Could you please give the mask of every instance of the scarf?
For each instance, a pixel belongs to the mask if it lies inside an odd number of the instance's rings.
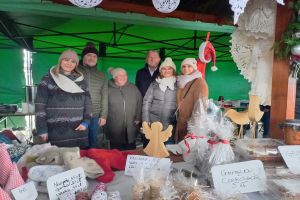
[[[176,79],[173,75],[172,77],[164,78],[162,78],[162,79],[158,77],[157,79],[156,77],[156,81],[159,85],[160,90],[164,92],[167,90],[168,87],[170,90],[174,90],[175,89],[175,85]]]
[[[181,75],[177,76],[177,84],[179,88],[184,88],[187,83],[197,78],[202,78],[202,76],[201,72],[197,70],[198,71],[193,72],[192,74],[186,75]]]
[[[61,89],[66,92],[71,93],[82,93],[85,91],[75,83],[83,80],[83,76],[80,76],[74,80],[72,80],[68,77],[67,76],[60,73],[57,75],[53,74],[52,69],[54,68],[53,66],[50,70],[50,74],[54,81],[60,89]]]

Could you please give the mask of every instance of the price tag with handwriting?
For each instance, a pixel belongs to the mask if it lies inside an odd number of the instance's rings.
[[[13,195],[16,200],[33,200],[37,199],[38,195],[37,191],[33,182],[29,182],[19,187],[12,190],[11,191]]]
[[[288,167],[293,173],[300,174],[300,145],[288,145],[284,146],[279,146],[278,148],[285,162]]]
[[[58,197],[63,194],[67,192],[75,192],[83,190],[87,188],[87,185],[85,176],[84,171],[82,167],[78,167],[56,175],[50,177],[47,181],[47,187],[49,195],[50,200],[58,200]]]
[[[145,173],[147,170],[152,169],[154,168],[166,173],[167,174],[169,173],[171,166],[172,163],[169,158],[158,158],[146,156],[132,155],[128,155],[126,162],[125,170],[124,174],[130,176],[134,176],[132,175],[136,174],[136,169],[141,168],[143,168]]]
[[[231,164],[219,165],[212,167],[212,175],[214,186],[217,192],[223,194],[225,193],[228,194],[249,193],[250,192],[262,191],[265,190],[265,184],[266,178],[264,168],[262,162],[258,160],[251,160],[253,161],[240,162]]]

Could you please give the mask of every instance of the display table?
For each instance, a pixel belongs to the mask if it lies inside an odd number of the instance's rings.
[[[112,182],[106,184],[108,192],[113,192],[118,191],[120,194],[122,200],[132,200],[132,189],[135,184],[134,178],[130,176],[124,175],[124,171],[115,171],[115,176]],[[170,155],[170,158],[173,162],[172,167],[180,171],[181,170],[184,172],[194,172],[197,177],[199,172],[193,165],[186,162],[182,162],[182,156]],[[253,193],[248,193],[244,195],[250,200],[259,200],[274,199],[273,197],[267,196],[269,195],[262,192],[251,192]],[[283,161],[277,162],[263,162],[265,170],[280,168],[280,169],[285,168]],[[88,192],[90,197],[94,189],[98,182],[95,180],[87,179],[88,183]],[[136,150],[132,152],[137,155],[145,155],[142,149]],[[47,200],[48,198],[47,194],[40,194],[39,199],[43,200]],[[236,162],[246,161],[236,155]]]
[[[132,189],[135,183],[134,179],[132,177],[124,175],[124,171],[117,171],[114,179],[111,183],[107,184],[108,191],[116,191],[116,190],[120,192],[122,200],[131,200],[132,198]],[[176,162],[178,163],[173,163],[172,166],[173,167],[179,170],[183,169],[192,172],[197,170],[190,164],[185,162]],[[247,195],[249,199],[250,200],[264,200],[269,199],[269,198],[263,195],[258,192],[253,192],[255,193],[248,193]],[[97,184],[97,182],[93,180],[89,180],[89,188],[94,188],[95,184]]]
[[[134,178],[130,176],[124,175],[124,171],[115,171],[115,176],[112,182],[107,184],[107,190],[108,192],[119,191],[121,196],[121,200],[131,200],[132,198],[132,189],[135,183]],[[184,162],[178,162],[172,164],[172,167],[179,170],[183,169],[191,172],[196,171],[197,171],[191,164]],[[247,193],[247,196],[249,200],[274,200],[272,198],[258,192],[254,192],[252,193]],[[88,192],[91,196],[93,189],[98,182],[94,180],[88,179],[87,178],[88,184]],[[46,194],[39,194],[39,200],[49,200],[48,195]]]
[[[116,171],[115,173],[116,175],[111,183],[107,184],[107,187],[108,191],[116,191],[116,190],[120,192],[122,200],[130,200],[132,199],[132,195],[131,192],[133,187],[135,183],[134,179],[132,177],[124,175],[124,171]],[[194,171],[196,170],[192,165],[185,162],[176,162],[178,163],[173,163],[173,167],[179,170],[182,169],[184,169],[190,171]],[[90,183],[89,189],[94,188],[95,184],[97,184],[97,182],[93,180],[89,180],[89,185]]]

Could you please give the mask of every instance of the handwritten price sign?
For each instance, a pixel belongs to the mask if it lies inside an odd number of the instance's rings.
[[[263,165],[261,161],[257,160],[252,160],[254,161],[249,161],[237,163],[223,165],[219,165],[212,167],[212,176],[215,188],[217,192],[223,194],[223,193],[230,194],[247,193],[252,192],[261,191],[265,189],[265,182],[266,178]]]
[[[85,176],[83,168],[79,167],[74,169],[73,169],[56,175],[51,177],[47,180],[47,187],[49,195],[50,200],[58,200],[58,197],[63,194],[67,192],[76,192],[87,188],[87,185]]]
[[[158,158],[146,156],[133,155],[129,155],[127,158],[126,163],[124,175],[132,176],[137,173],[136,172],[138,168],[144,168],[146,173],[147,170],[155,168],[165,172],[168,174],[169,171],[171,166],[171,162],[169,158]]]
[[[285,162],[288,167],[293,173],[300,174],[300,145],[288,145],[284,146],[279,146],[278,148]]]
[[[13,195],[16,200],[33,200],[37,199],[38,195],[37,191],[33,182],[29,182],[19,187],[12,190],[11,191]]]

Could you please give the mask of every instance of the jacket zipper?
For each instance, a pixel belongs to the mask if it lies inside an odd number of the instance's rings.
[[[128,141],[127,126],[127,119],[126,110],[126,106],[125,97],[123,91],[121,87],[119,87],[120,92],[122,97],[123,103],[124,121],[123,119],[123,130],[125,135],[125,139],[126,143]]]

